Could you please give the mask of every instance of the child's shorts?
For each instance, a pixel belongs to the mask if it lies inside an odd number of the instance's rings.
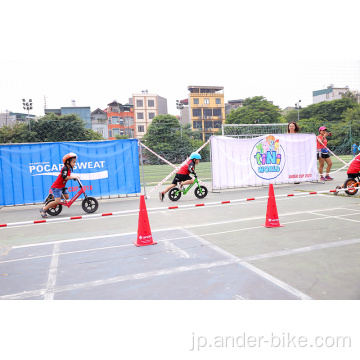
[[[177,185],[178,182],[180,182],[188,180],[192,180],[192,178],[188,175],[180,174],[176,174],[173,180],[172,184]]]
[[[57,189],[59,188],[51,188],[52,192],[54,196],[54,198],[61,198],[61,195],[64,194],[68,194],[67,188]]]
[[[357,174],[353,173],[349,173],[347,174],[348,178],[356,179],[355,178],[359,176],[360,176],[360,173],[355,173]]]

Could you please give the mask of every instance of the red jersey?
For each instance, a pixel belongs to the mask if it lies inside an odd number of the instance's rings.
[[[67,176],[70,176],[71,174],[71,170],[65,165],[61,170],[61,171],[57,178],[52,185],[51,188],[54,188],[61,189],[65,187],[67,180],[65,180]]]
[[[322,149],[327,147],[327,140],[325,137],[323,140],[322,135],[318,135],[317,138],[317,149]],[[318,141],[319,139],[322,143],[322,144]]]
[[[193,172],[195,168],[195,163],[190,159],[181,167],[177,173],[177,174],[188,175],[191,173],[189,172]]]
[[[360,172],[360,154],[355,157],[355,158],[351,163],[347,171],[347,174],[356,174]]]

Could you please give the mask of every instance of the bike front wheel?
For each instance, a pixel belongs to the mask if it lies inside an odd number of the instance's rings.
[[[194,192],[196,197],[200,199],[205,198],[207,195],[208,191],[206,187],[204,186],[200,186],[201,190],[201,193],[199,187],[199,186],[195,188]]]
[[[98,208],[98,202],[95,198],[87,196],[82,202],[82,207],[85,212],[90,213],[94,213]]]
[[[47,211],[48,214],[52,216],[56,216],[60,214],[62,210],[62,206],[63,205],[59,204],[57,206],[49,208]],[[49,199],[51,200],[46,201],[45,205],[47,205],[52,202],[56,200],[52,199]]]
[[[351,179],[347,179],[344,184],[344,188],[353,187],[357,187],[357,183],[356,180],[349,178]],[[353,189],[355,190],[345,190],[345,192],[349,195],[355,195],[358,191],[358,189]]]
[[[178,201],[181,197],[181,193],[179,189],[177,188],[173,188],[169,191],[168,196],[171,201]]]

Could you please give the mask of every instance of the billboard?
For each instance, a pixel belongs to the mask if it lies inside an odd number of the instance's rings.
[[[83,185],[86,186],[86,193],[93,197],[123,194],[140,193],[139,157],[138,152],[138,139],[132,139],[120,140],[92,142],[67,142],[0,145],[0,205],[12,205],[42,202],[49,192],[49,189],[63,166],[62,159],[64,155],[70,152],[76,153],[78,157],[76,165],[72,173],[79,174]],[[76,181],[68,180],[67,185],[70,197],[76,193],[79,185]]]
[[[318,180],[317,162],[316,153],[316,138],[314,134],[276,134],[272,135],[266,135],[249,139],[238,139],[221,136],[215,136],[211,137],[212,177],[214,188],[226,188],[246,186],[252,185],[257,186],[279,183],[314,181]]]

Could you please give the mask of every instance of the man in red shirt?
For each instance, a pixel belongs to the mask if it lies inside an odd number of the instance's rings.
[[[186,185],[194,183],[194,179],[190,177],[189,173],[195,173],[195,165],[199,163],[202,156],[198,153],[194,152],[190,155],[190,160],[187,161],[179,170],[175,175],[172,184],[167,187],[164,191],[159,193],[159,197],[161,201],[163,201],[165,194],[172,188],[178,186],[180,190],[182,189],[183,185]]]
[[[50,208],[55,206],[59,204],[61,200],[61,196],[64,195],[65,199],[69,199],[69,195],[66,187],[66,182],[70,179],[78,179],[80,175],[71,175],[71,171],[74,167],[76,163],[77,155],[74,153],[70,153],[63,156],[63,161],[64,165],[59,174],[57,178],[54,182],[51,187],[52,193],[55,199],[55,200],[50,202],[44,207],[40,209],[41,216],[46,219],[47,215],[47,210]]]

